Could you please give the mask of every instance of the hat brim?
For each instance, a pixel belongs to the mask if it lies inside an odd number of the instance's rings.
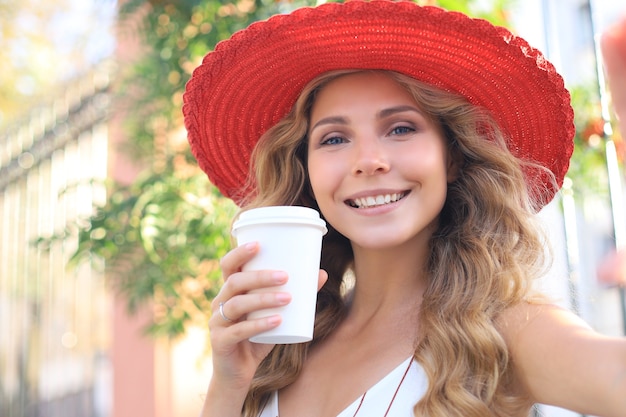
[[[330,3],[313,8],[304,8],[254,24],[218,44],[194,72],[186,87],[183,110],[191,148],[201,168],[224,195],[239,202],[248,175],[251,153],[259,138],[289,112],[305,85],[320,74],[337,69],[371,69],[392,70],[465,97],[469,102],[487,109],[509,139],[508,147],[517,158],[538,163],[553,172],[559,188],[567,171],[573,148],[574,124],[570,98],[561,77],[541,53],[507,30],[485,21],[435,7],[422,7],[410,2],[393,2],[382,0],[364,2],[356,0],[344,4]],[[541,204],[549,202],[557,191],[542,174],[526,173],[531,190],[543,190],[533,198]]]

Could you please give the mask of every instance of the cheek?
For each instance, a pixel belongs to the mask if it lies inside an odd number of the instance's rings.
[[[329,221],[328,216],[332,217],[333,197],[333,191],[331,186],[328,181],[328,176],[319,173],[315,173],[309,176],[310,187],[312,195],[322,215]]]
[[[333,187],[336,186],[336,182],[339,177],[338,168],[337,164],[334,163],[326,158],[323,160],[313,157],[308,160],[307,165],[309,180],[312,190],[316,199],[318,200],[324,196],[324,193],[332,192]]]
[[[314,197],[318,202],[323,188],[323,175],[322,171],[314,158],[310,158],[307,162],[307,169],[310,186]]]
[[[330,173],[316,173],[309,176],[310,185],[313,196],[317,202],[320,207],[324,206],[324,202],[329,200],[332,196],[333,190],[333,186],[329,180]]]
[[[404,152],[396,161],[397,166],[402,168],[404,172],[415,180],[421,181],[429,178],[434,179],[441,177],[442,180],[447,182],[448,175],[447,160],[442,153],[435,149],[418,149]]]

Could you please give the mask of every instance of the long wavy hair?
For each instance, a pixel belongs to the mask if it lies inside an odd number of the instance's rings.
[[[536,204],[528,195],[540,195],[527,187],[524,172],[549,177],[551,173],[529,161],[522,161],[512,155],[499,128],[487,113],[460,96],[445,92],[398,73],[387,71],[376,71],[387,75],[412,94],[416,102],[444,132],[449,151],[458,164],[458,176],[449,186],[446,201],[440,215],[439,227],[432,236],[427,267],[428,281],[419,313],[419,335],[414,356],[426,372],[429,383],[427,391],[415,407],[415,415],[425,417],[474,417],[519,415],[529,409],[529,400],[512,389],[512,369],[507,347],[497,327],[497,320],[505,309],[530,298],[532,280],[546,270],[545,241],[534,216]],[[241,210],[268,205],[303,205],[319,210],[310,187],[306,167],[310,110],[318,92],[332,80],[357,71],[341,70],[324,74],[307,85],[289,114],[262,137],[253,153],[250,183],[257,191],[243,206]],[[273,391],[286,387],[297,379],[310,348],[326,338],[345,317],[344,280],[352,265],[353,257],[350,241],[329,225],[329,232],[323,239],[321,265],[329,274],[329,279],[319,292],[313,341],[303,344],[277,345],[258,367],[243,407],[243,417],[257,417]]]

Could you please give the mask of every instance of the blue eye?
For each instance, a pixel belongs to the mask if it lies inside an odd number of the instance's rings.
[[[325,139],[321,142],[321,145],[334,145],[341,144],[345,142],[345,139],[339,136],[332,136]]]
[[[407,126],[399,126],[394,128],[393,128],[391,132],[389,133],[392,135],[401,135],[411,133],[415,131],[415,129],[411,127]]]

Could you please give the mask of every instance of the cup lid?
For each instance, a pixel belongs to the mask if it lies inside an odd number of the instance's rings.
[[[239,218],[234,222],[232,232],[234,236],[238,229],[247,226],[259,224],[301,224],[315,227],[321,230],[324,235],[327,231],[326,222],[320,218],[319,212],[311,208],[302,206],[268,206],[248,210],[240,214]]]

